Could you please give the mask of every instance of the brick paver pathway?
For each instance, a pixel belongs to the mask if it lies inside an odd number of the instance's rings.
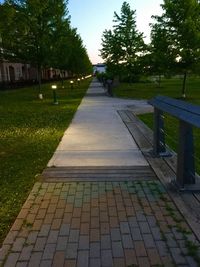
[[[48,183],[36,183],[5,241],[0,253],[0,261],[4,261],[3,266],[34,266],[59,266],[73,267],[124,266],[147,266],[198,266],[196,260],[198,242],[159,181],[152,181],[106,182]]]

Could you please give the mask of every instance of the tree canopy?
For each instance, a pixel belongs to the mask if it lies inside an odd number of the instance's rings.
[[[156,22],[152,26],[152,45],[155,49],[154,50],[154,56],[158,56],[155,62],[161,69],[162,67],[163,61],[165,61],[167,67],[176,72],[184,74],[182,93],[183,96],[185,96],[185,87],[186,77],[188,73],[194,71],[195,67],[198,63],[200,59],[200,4],[198,0],[164,0],[164,4],[160,6],[162,6],[163,10],[163,14],[160,16],[155,16]]]
[[[104,30],[102,38],[102,49],[100,50],[102,58],[104,59],[113,72],[118,73],[118,74],[124,72],[129,76],[137,72],[138,67],[140,63],[140,58],[142,53],[145,49],[145,45],[143,39],[143,34],[138,31],[136,25],[136,10],[131,10],[130,6],[126,1],[122,5],[120,14],[114,13],[114,21],[113,19],[114,24],[112,30]]]
[[[68,1],[66,0],[42,0],[7,0],[5,3],[0,5],[0,10],[1,14],[0,19],[0,32],[2,40],[2,45],[4,53],[4,57],[10,59],[33,64],[38,68],[38,79],[40,83],[40,75],[42,67],[53,67],[67,70],[75,73],[86,73],[91,72],[91,64],[86,50],[83,44],[81,37],[77,34],[76,29],[73,29],[70,24],[70,18],[67,7]],[[74,64],[76,61],[76,67]],[[82,66],[80,70],[79,66]]]

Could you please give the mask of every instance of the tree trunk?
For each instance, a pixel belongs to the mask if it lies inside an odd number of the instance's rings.
[[[184,75],[182,87],[182,98],[186,98],[186,82],[187,76],[187,72],[185,72]]]
[[[39,99],[43,99],[43,96],[41,90],[41,66],[39,63],[37,69],[38,83],[38,88],[39,94],[38,95]]]

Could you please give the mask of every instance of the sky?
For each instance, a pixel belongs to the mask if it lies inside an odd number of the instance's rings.
[[[119,15],[122,4],[125,0],[69,0],[68,8],[71,19],[71,25],[75,28],[77,28],[77,31],[80,35],[87,50],[90,59],[93,64],[102,63],[103,61],[100,56],[101,42],[102,34],[105,29],[112,29],[114,12],[116,11]],[[150,42],[150,28],[149,23],[153,21],[151,18],[152,15],[157,15],[162,14],[162,8],[159,6],[164,2],[161,0],[127,0],[130,5],[132,10],[136,10],[136,14],[137,28],[139,31],[144,33],[146,43]]]

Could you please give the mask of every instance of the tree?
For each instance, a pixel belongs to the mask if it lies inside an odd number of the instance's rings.
[[[114,21],[113,30],[104,30],[102,38],[102,48],[100,52],[102,57],[110,67],[118,73],[124,70],[127,75],[131,77],[133,73],[138,73],[138,68],[140,65],[140,58],[145,49],[145,45],[143,39],[143,34],[139,32],[136,27],[136,14],[135,16],[136,11],[131,10],[130,6],[126,1],[122,4],[120,16],[115,11],[114,16]]]
[[[172,45],[171,39],[169,38],[168,38],[166,29],[162,27],[163,26],[157,23],[156,23],[152,25],[151,36],[151,43],[149,47],[149,54],[147,54],[148,59],[149,73],[154,75],[158,75],[159,76],[159,80],[158,81],[160,87],[161,75],[170,73],[170,69],[172,65],[173,59],[174,61],[174,55],[170,52],[172,52],[170,48]]]
[[[41,0],[8,0],[1,7],[3,10],[3,15],[0,20],[1,27],[2,31],[1,31],[3,42],[3,46],[8,52],[6,56],[12,55],[13,58],[19,59],[22,61],[29,62],[33,64],[37,67],[39,88],[41,94],[41,69],[46,66],[51,65],[53,59],[53,55],[52,51],[54,50],[53,46],[59,42],[62,38],[60,34],[58,34],[59,30],[69,24],[66,7],[67,1],[59,0],[55,1],[47,0],[39,1]],[[55,38],[57,41],[55,44]]]
[[[200,56],[200,4],[198,0],[164,0],[164,4],[162,6],[164,12],[161,16],[157,16],[154,18],[158,21],[156,23],[158,28],[165,32],[165,41],[168,45],[167,50],[173,58],[173,61],[171,65],[171,69],[173,69],[183,74],[182,96],[185,97],[186,89],[186,82],[187,74],[193,71],[195,66],[199,62]],[[159,31],[156,32],[157,38],[158,38]]]

